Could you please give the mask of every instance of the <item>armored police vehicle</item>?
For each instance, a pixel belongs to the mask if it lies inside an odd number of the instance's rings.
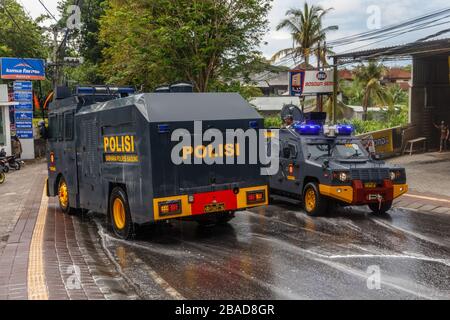
[[[263,120],[251,106],[238,94],[183,92],[178,83],[170,92],[160,93],[135,94],[128,88],[79,87],[74,94],[65,89],[60,89],[49,111],[49,165],[48,196],[58,196],[61,209],[65,212],[78,209],[89,210],[106,214],[116,235],[127,240],[135,234],[134,226],[179,218],[195,220],[201,223],[225,223],[234,218],[234,212],[268,204],[268,180],[260,175],[260,164],[207,164],[203,159],[209,156],[216,157],[235,158],[246,147],[235,142],[216,145],[213,151],[207,143],[200,140],[200,144],[176,149],[178,141],[172,141],[172,134],[179,128],[185,137],[197,140],[209,128],[223,133],[230,129],[263,128]],[[193,129],[200,120],[202,125],[200,134]],[[193,158],[192,163],[178,161]]]
[[[360,140],[353,135],[353,128],[347,125],[325,126],[326,114],[318,113],[313,113],[306,116],[295,106],[284,106],[282,114],[283,119],[294,120],[293,124],[281,129],[279,134],[280,152],[280,169],[277,175],[271,177],[270,184],[271,193],[275,194],[297,198],[302,201],[306,212],[311,216],[322,215],[334,204],[345,206],[359,206],[368,205],[375,214],[383,214],[392,208],[393,200],[408,192],[405,169],[388,165],[369,154],[365,149]]]

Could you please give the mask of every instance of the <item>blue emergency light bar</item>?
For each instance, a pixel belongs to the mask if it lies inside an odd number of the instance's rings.
[[[307,124],[296,124],[298,125],[294,125],[294,129],[299,133],[302,135],[320,135],[321,131],[322,131],[322,127],[321,125]]]
[[[105,94],[133,94],[135,93],[135,89],[131,87],[117,87],[97,86],[88,86],[84,87],[77,87],[75,91],[76,91],[75,94],[80,95],[86,95]]]
[[[353,134],[354,128],[350,125],[338,125],[337,128],[337,134],[341,136],[351,136]]]

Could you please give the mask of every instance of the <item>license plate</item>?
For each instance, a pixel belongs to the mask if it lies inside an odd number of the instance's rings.
[[[224,203],[221,203],[217,204],[212,204],[206,205],[204,209],[205,213],[210,213],[221,212],[225,211],[225,205]]]
[[[373,194],[368,196],[368,200],[372,201],[379,200],[380,196],[382,201],[383,199],[384,198],[380,195],[377,195]]]
[[[365,188],[372,188],[372,189],[377,187],[377,184],[375,183],[366,183],[364,184]]]

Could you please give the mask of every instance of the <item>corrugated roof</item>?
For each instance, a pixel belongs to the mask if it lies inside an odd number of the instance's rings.
[[[443,39],[433,40],[428,41],[407,43],[407,44],[372,49],[361,51],[357,51],[334,55],[339,60],[362,60],[373,59],[383,57],[390,57],[392,56],[403,57],[429,53],[441,53],[450,52],[450,38]]]

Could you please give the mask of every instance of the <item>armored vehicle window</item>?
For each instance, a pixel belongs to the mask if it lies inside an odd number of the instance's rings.
[[[62,114],[59,114],[58,117],[58,126],[57,139],[60,141],[64,140],[63,139],[63,132],[64,124],[63,119],[64,121]]]
[[[337,144],[335,148],[339,156],[340,156],[346,159],[354,158],[355,159],[363,159],[368,158],[368,155],[362,146],[356,143],[349,143],[347,144]]]
[[[318,160],[318,159],[331,156],[331,145],[329,144],[309,144],[307,149],[308,151],[308,159],[314,160]]]
[[[73,134],[74,120],[74,116],[72,112],[68,112],[64,114],[64,140],[67,141],[72,141],[73,139]]]
[[[49,140],[51,141],[55,141],[57,138],[57,129],[58,127],[57,116],[56,114],[53,114],[49,115]]]
[[[284,147],[282,153],[282,157],[285,159],[295,159],[297,156],[297,149],[295,145],[289,144],[288,145]]]

